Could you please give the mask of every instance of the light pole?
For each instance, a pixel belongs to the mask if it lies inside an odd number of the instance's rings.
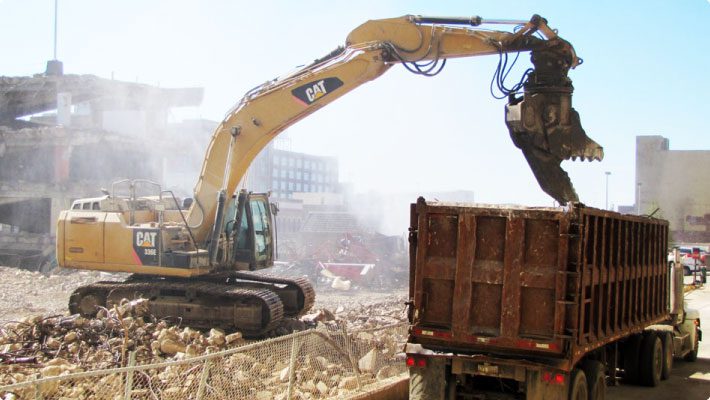
[[[605,172],[606,178],[606,196],[605,209],[608,210],[609,208],[609,177],[611,174],[610,170]]]
[[[641,189],[642,183],[639,182],[637,185],[637,215],[640,215],[641,199]]]
[[[53,59],[57,61],[57,23],[58,17],[57,19],[58,11],[58,0],[55,0],[54,27],[54,48]]]

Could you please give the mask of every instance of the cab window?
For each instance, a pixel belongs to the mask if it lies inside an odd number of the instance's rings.
[[[248,222],[245,209],[241,214],[241,220],[240,225],[238,228],[237,239],[237,243],[236,245],[238,249],[245,250],[249,250],[249,236],[248,238],[249,229]]]
[[[100,210],[100,207],[99,202],[93,202],[92,205],[92,210]]]
[[[254,231],[255,247],[255,255],[257,261],[267,259],[269,256],[270,250],[269,246],[270,244],[269,239],[271,234],[270,231],[270,226],[269,215],[265,207],[265,202],[261,200],[251,200],[250,203]]]
[[[89,202],[85,203],[83,203],[82,208],[84,210],[89,210],[91,206],[91,203]]]
[[[74,203],[72,207],[72,209],[77,210],[81,208],[81,204],[79,203]]]

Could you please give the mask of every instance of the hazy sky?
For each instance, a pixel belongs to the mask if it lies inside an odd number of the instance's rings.
[[[179,110],[174,117],[221,119],[248,89],[322,56],[343,43],[349,31],[367,20],[413,14],[444,16],[480,15],[485,18],[528,19],[535,12],[547,18],[552,28],[573,44],[585,63],[570,74],[575,86],[574,102],[588,135],[605,147],[606,159],[601,163],[564,162],[583,203],[603,208],[605,200],[605,171],[611,171],[609,197],[612,205],[634,204],[635,135],[662,135],[670,139],[671,149],[707,149],[710,57],[710,0],[642,1],[304,1],[216,1],[59,0],[58,59],[64,62],[65,73],[89,74],[168,87],[205,87],[205,99],[200,109]],[[441,74],[431,79],[413,75],[399,65],[289,129],[293,150],[340,157],[341,180],[352,182],[358,191],[415,192],[462,189],[475,191],[477,202],[551,205],[553,200],[540,190],[522,155],[510,141],[503,119],[504,101],[492,98],[488,89],[498,56],[451,60]],[[52,58],[54,0],[0,0],[0,75],[19,76],[43,72],[47,60]],[[517,77],[529,64],[527,55],[520,58]]]

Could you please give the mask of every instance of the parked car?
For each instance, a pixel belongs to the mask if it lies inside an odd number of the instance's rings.
[[[699,260],[702,264],[706,264],[706,260],[707,252],[703,250],[699,247],[680,247],[679,252],[684,255]]]
[[[692,257],[691,253],[681,251],[684,249],[679,249],[681,260],[681,264],[683,267],[684,275],[690,275],[696,272],[700,272],[701,268],[704,263],[697,258]],[[675,264],[674,254],[672,251],[668,253],[668,265],[672,268]]]

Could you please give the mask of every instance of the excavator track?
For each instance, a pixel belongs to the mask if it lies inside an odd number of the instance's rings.
[[[287,277],[260,272],[244,271],[232,271],[224,274],[213,275],[208,278],[210,282],[222,282],[226,281],[239,286],[246,285],[253,288],[257,288],[261,287],[275,292],[281,300],[284,306],[284,316],[291,318],[296,318],[301,316],[308,312],[315,302],[315,291],[312,285],[308,279],[304,277]]]
[[[228,331],[238,330],[248,337],[261,337],[278,327],[284,317],[284,307],[279,297],[274,291],[262,288],[241,287],[226,283],[217,283],[205,281],[192,281],[134,276],[123,282],[99,282],[78,288],[70,296],[69,307],[70,313],[78,313],[88,317],[94,316],[100,307],[110,307],[124,299],[149,298],[150,313],[157,318],[175,318],[183,324],[196,328],[209,328],[218,327]]]

